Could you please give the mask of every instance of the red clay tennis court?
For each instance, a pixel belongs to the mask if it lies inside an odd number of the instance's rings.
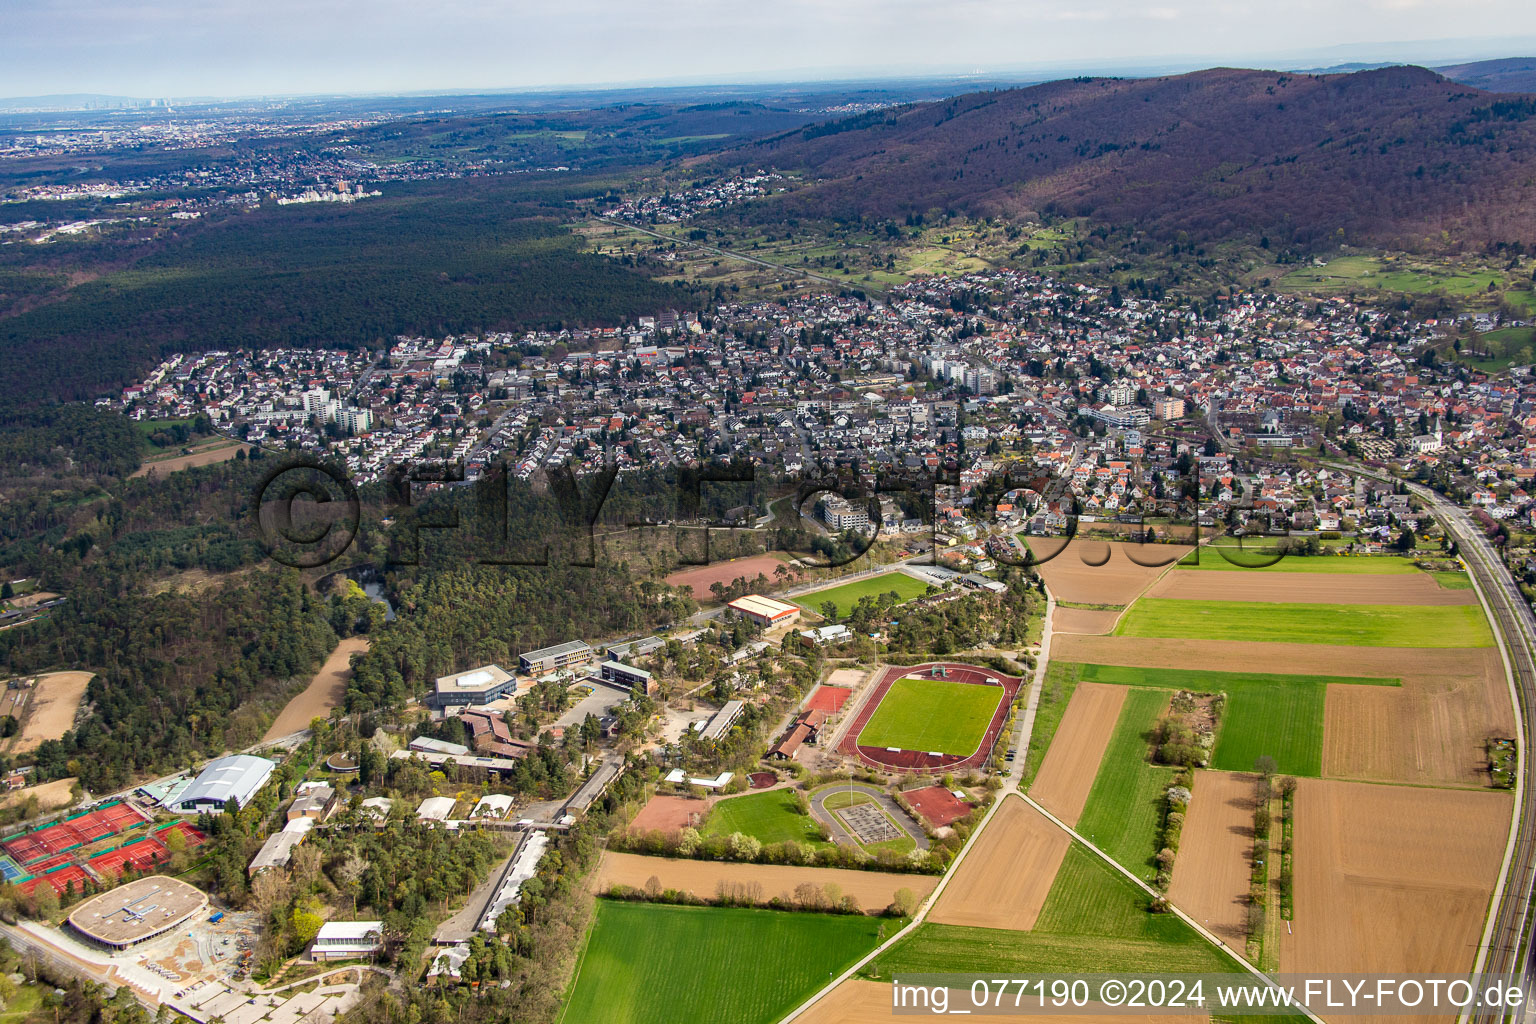
[[[850,688],[821,685],[814,692],[805,706],[805,710],[822,710],[831,714],[840,711],[853,692]]]
[[[192,849],[202,845],[207,842],[207,837],[196,828],[185,821],[176,821],[157,830],[152,834],[163,844],[171,833],[180,833],[185,839],[187,849]]]
[[[20,864],[29,865],[38,860],[94,843],[146,823],[145,819],[126,804],[117,802],[16,837],[3,844],[3,849]]]
[[[47,874],[38,876],[20,884],[18,888],[22,893],[30,894],[41,884],[45,883],[51,886],[58,895],[63,896],[66,892],[70,882],[74,882],[76,894],[82,892],[88,876],[79,866],[71,864]]]
[[[110,874],[121,875],[126,864],[141,872],[169,858],[168,850],[158,839],[151,837],[136,841],[98,855],[87,862],[88,866],[99,875],[106,877]]]
[[[919,789],[903,791],[902,795],[915,811],[934,829],[944,827],[963,817],[972,810],[972,805],[961,800],[940,784]]]

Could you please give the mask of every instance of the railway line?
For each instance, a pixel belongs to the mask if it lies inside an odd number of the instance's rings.
[[[1475,969],[1481,974],[1514,976],[1528,993],[1536,977],[1532,956],[1536,946],[1531,941],[1533,892],[1536,888],[1536,786],[1530,785],[1527,743],[1536,733],[1536,618],[1481,530],[1457,506],[1425,487],[1409,485],[1454,538],[1502,635],[1516,696],[1519,767],[1516,796],[1517,812],[1513,846],[1500,888],[1494,895],[1490,921]],[[1493,1022],[1508,1019],[1512,1010],[1486,1008],[1464,1015],[1463,1020]],[[1523,1009],[1516,1014],[1517,1019],[1527,1015]]]

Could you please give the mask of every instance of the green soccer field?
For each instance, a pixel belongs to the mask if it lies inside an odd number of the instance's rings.
[[[867,746],[968,756],[976,751],[995,712],[1005,693],[1002,687],[906,677],[894,682],[858,738],[858,743]]]
[[[899,925],[868,916],[691,907],[598,900],[596,915],[562,1019],[565,1024],[673,1024],[680,1021],[707,1021],[713,1024],[772,1024],[877,944],[882,928],[893,931]]]
[[[1259,642],[1433,648],[1466,648],[1492,646],[1494,640],[1479,605],[1446,606],[1298,604],[1161,599],[1144,598],[1136,603],[1115,629],[1115,635]]]
[[[827,600],[836,604],[838,618],[846,617],[861,598],[892,592],[897,595],[897,604],[902,603],[925,593],[929,585],[901,572],[890,572],[803,595],[793,600],[801,607],[819,614]]]

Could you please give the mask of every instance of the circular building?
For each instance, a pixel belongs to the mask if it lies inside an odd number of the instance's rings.
[[[171,931],[204,912],[209,904],[207,895],[191,885],[167,876],[156,875],[138,879],[96,896],[79,905],[68,917],[68,924],[78,933],[98,945],[116,951],[122,951]]]

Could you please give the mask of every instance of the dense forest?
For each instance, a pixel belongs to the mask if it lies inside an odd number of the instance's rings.
[[[1527,186],[1536,162],[1536,101],[1461,86],[1422,68],[1396,67],[1344,75],[1311,75],[1227,69],[1148,79],[1072,79],[1021,89],[974,93],[808,127],[725,154],[720,164],[804,169],[819,179],[811,188],[740,208],[740,216],[766,221],[803,217],[902,219],[951,209],[979,215],[1033,213],[1088,217],[1105,224],[1130,225],[1168,239],[1183,233],[1201,241],[1268,236],[1276,246],[1311,248],[1366,241],[1412,249],[1454,243],[1527,242],[1536,226]]]
[[[20,408],[54,399],[90,398],[124,385],[171,352],[212,348],[323,345],[342,347],[382,346],[399,333],[443,334],[581,323],[609,324],[666,308],[697,306],[699,296],[580,249],[578,241],[560,224],[569,198],[602,192],[601,184],[555,184],[487,178],[389,185],[385,196],[359,203],[277,207],[209,216],[125,253],[102,252],[69,269],[91,278],[49,301],[23,303],[0,321],[0,401]],[[33,257],[23,252],[0,255],[1,268]]]
[[[44,742],[35,756],[43,778],[77,776],[89,790],[110,791],[148,772],[186,766],[230,748],[241,748],[259,740],[268,718],[254,703],[260,698],[282,700],[307,679],[337,641],[326,601],[313,594],[292,570],[260,571],[194,594],[169,591],[150,595],[111,578],[93,578],[94,586],[74,588],[67,603],[46,618],[22,628],[0,632],[0,666],[10,675],[57,668],[86,668],[95,672],[86,696],[94,711],[61,740]]]

